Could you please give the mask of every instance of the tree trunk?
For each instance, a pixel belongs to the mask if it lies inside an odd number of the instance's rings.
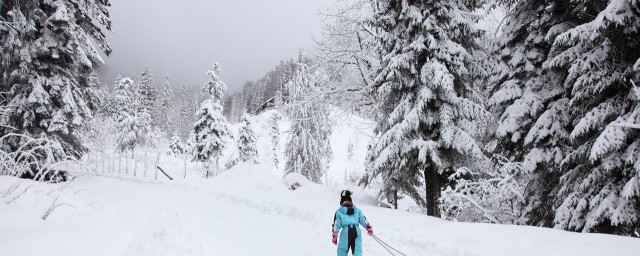
[[[144,151],[144,175],[145,179],[147,177],[148,161],[148,149]]]
[[[429,216],[440,217],[438,204],[438,200],[440,196],[440,184],[437,169],[433,167],[427,167],[424,171],[425,182],[426,198],[425,197],[426,203],[427,215]]]
[[[157,155],[155,165],[155,169],[154,167],[155,173],[155,177],[154,177],[156,181],[158,178],[158,169],[160,157],[160,152],[158,148],[157,150]]]
[[[394,193],[394,200],[393,198],[394,209],[396,209],[397,211],[398,207],[398,190],[395,190]]]
[[[104,151],[100,153],[101,161],[101,165],[102,173],[106,173],[105,157],[105,153]]]
[[[214,169],[215,171],[214,176],[218,175],[219,173],[219,159],[220,158],[216,157],[215,165],[215,169]]]
[[[128,158],[126,154],[126,152],[123,152],[125,156],[124,158],[125,160],[125,170],[126,174],[129,174],[128,163]]]
[[[138,162],[136,158],[135,157],[135,149],[136,148],[132,149],[132,158],[134,162],[133,172],[134,176],[137,176],[137,170]]]
[[[183,152],[184,156],[184,167],[183,165],[184,169],[183,167],[184,171],[184,177],[182,178],[186,179],[187,172],[187,168],[188,154],[185,152]]]

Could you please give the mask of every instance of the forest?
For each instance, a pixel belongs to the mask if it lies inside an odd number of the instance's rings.
[[[231,92],[225,83],[225,64],[212,61],[210,70],[202,70],[201,85],[185,85],[168,77],[157,81],[151,70],[145,67],[105,84],[98,74],[112,50],[106,35],[111,29],[109,0],[44,0],[40,1],[0,1],[0,175],[46,183],[68,182],[76,176],[104,171],[107,165],[136,177],[155,172],[161,157],[171,156],[184,161],[184,178],[194,165],[204,178],[214,177],[245,162],[281,169],[281,176],[300,175],[312,183],[328,185],[333,153],[339,145],[331,144],[336,122],[357,117],[374,123],[361,173],[354,174],[350,186],[369,191],[389,207],[453,221],[536,226],[570,231],[640,237],[640,15],[640,0],[463,0],[336,0],[328,9],[319,11],[323,19],[322,34],[314,35],[315,47],[302,50],[295,59],[282,58],[269,72]],[[269,156],[259,156],[258,134],[269,134]],[[265,125],[256,125],[259,115],[268,110],[277,111]],[[287,130],[280,130],[282,120],[287,120]]]

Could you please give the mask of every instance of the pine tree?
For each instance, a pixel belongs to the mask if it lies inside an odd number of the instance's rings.
[[[321,179],[327,170],[328,164],[331,158],[331,146],[329,138],[331,134],[331,128],[326,110],[322,108],[322,98],[314,97],[321,85],[321,80],[309,72],[305,64],[299,64],[293,79],[287,86],[289,90],[290,100],[287,112],[291,121],[290,134],[285,151],[286,156],[285,173],[298,173],[315,183],[321,183]]]
[[[376,131],[379,137],[368,153],[369,158],[368,171],[365,183],[373,182],[379,178],[383,181],[380,195],[393,202],[400,193],[408,195],[425,208],[428,215],[438,216],[438,200],[446,174],[460,167],[471,165],[474,160],[483,158],[483,154],[474,137],[480,131],[474,121],[487,115],[483,107],[466,97],[472,92],[469,79],[472,75],[469,71],[474,60],[471,52],[476,46],[476,41],[480,34],[474,27],[468,13],[478,7],[478,1],[408,1],[392,0],[378,3],[378,12],[372,17],[370,25],[378,31],[375,40],[376,50],[382,54],[382,62],[369,89],[371,96],[377,99],[377,124]],[[426,189],[426,196],[420,195],[421,187]]]
[[[238,153],[239,161],[243,162],[252,163],[257,163],[257,137],[254,130],[251,118],[249,114],[244,114],[240,120],[241,126],[239,131],[238,142]]]
[[[272,153],[273,163],[277,170],[279,163],[279,159],[278,155],[280,151],[280,131],[279,124],[282,117],[279,113],[280,112],[274,112],[272,116],[270,117],[269,122],[269,126],[271,127],[270,132],[271,144],[272,148],[271,153]]]
[[[16,133],[36,138],[47,138],[61,144],[64,151],[77,157],[87,151],[79,137],[79,132],[92,116],[96,106],[96,89],[94,77],[99,65],[104,63],[94,42],[108,55],[112,51],[102,31],[112,29],[106,1],[88,1],[52,0],[50,1],[3,1],[0,5],[0,60],[0,91],[5,94],[0,104],[4,107],[9,107],[13,110],[7,112],[0,122],[0,134]],[[18,149],[21,143],[19,138],[3,140],[3,145],[10,152]]]
[[[567,154],[562,163],[563,172],[559,182],[560,188],[556,198],[558,207],[555,214],[554,227],[562,229],[587,232],[601,232],[631,235],[640,233],[640,166],[638,161],[640,153],[640,137],[638,131],[621,126],[621,123],[640,123],[640,107],[638,99],[631,88],[631,82],[640,80],[640,6],[640,2],[633,0],[614,0],[610,1],[577,1],[577,6],[584,9],[590,21],[565,31],[555,38],[552,49],[557,53],[544,64],[545,72],[551,72],[559,70],[568,72],[559,85],[565,88],[570,97],[566,103],[571,110],[569,123],[572,127],[569,137],[572,143],[571,153]]]
[[[206,171],[205,177],[209,177],[209,169],[213,166],[217,169],[219,165],[218,161],[222,154],[225,144],[224,138],[230,134],[227,121],[223,114],[222,100],[226,91],[226,85],[220,80],[219,76],[220,70],[219,65],[215,63],[212,70],[207,71],[208,82],[204,85],[203,91],[209,94],[211,98],[204,101],[196,113],[196,120],[193,126],[192,132],[193,136],[193,153],[192,160],[205,163]]]

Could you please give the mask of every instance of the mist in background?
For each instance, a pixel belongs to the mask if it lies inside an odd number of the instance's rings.
[[[312,35],[319,35],[322,18],[317,14],[331,2],[324,0],[251,0],[239,1],[217,0],[154,1],[146,0],[111,0],[112,31],[107,34],[113,49],[111,56],[105,58],[105,63],[99,72],[104,85],[111,85],[118,75],[129,76],[138,75],[146,65],[151,69],[157,84],[162,84],[167,74],[174,88],[185,85],[191,89],[199,88],[205,81],[205,73],[215,61],[220,62],[222,69],[221,79],[225,81],[230,91],[239,91],[245,81],[257,79],[276,65],[282,59],[295,58],[301,49],[313,47]]]

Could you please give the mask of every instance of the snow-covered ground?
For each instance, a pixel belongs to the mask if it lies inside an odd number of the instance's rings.
[[[335,247],[330,241],[330,228],[332,216],[338,205],[339,189],[309,183],[294,191],[290,191],[280,176],[257,165],[241,165],[209,180],[144,181],[126,176],[106,175],[83,176],[68,184],[41,184],[9,177],[0,177],[0,197],[14,184],[21,184],[12,194],[0,199],[0,255],[138,255],[335,255]],[[569,255],[593,256],[610,255],[638,255],[640,243],[639,239],[607,235],[574,233],[542,228],[485,224],[454,223],[422,215],[372,206],[371,200],[362,200],[363,194],[354,194],[354,200],[364,211],[379,237],[408,255],[486,256]],[[387,255],[386,251],[366,235],[363,242],[365,255]],[[61,205],[44,221],[40,218],[56,198]],[[27,193],[9,204],[5,203],[28,187]]]
[[[407,255],[454,256],[517,256],[537,255],[546,256],[563,255],[597,256],[606,255],[638,255],[640,244],[638,239],[608,235],[574,233],[542,228],[484,224],[457,223],[413,213],[383,208],[368,191],[355,188],[354,181],[363,173],[366,150],[372,130],[371,122],[357,117],[336,121],[331,141],[334,153],[326,178],[328,185],[307,184],[294,191],[288,190],[287,179],[282,178],[288,121],[281,121],[280,165],[277,169],[272,163],[268,121],[274,110],[255,117],[254,123],[258,137],[259,165],[241,164],[210,179],[202,179],[203,169],[197,164],[188,162],[186,180],[184,176],[184,158],[162,154],[158,164],[175,179],[171,182],[160,173],[157,179],[152,171],[157,150],[146,150],[146,162],[144,149],[136,153],[137,165],[130,159],[128,165],[129,173],[112,173],[118,169],[117,158],[109,158],[109,154],[94,154],[85,161],[95,174],[78,176],[74,181],[61,184],[46,184],[0,176],[0,256],[43,255],[59,256],[112,255],[231,255],[235,256],[276,255],[335,255],[335,247],[331,242],[330,228],[334,212],[338,208],[339,191],[344,188],[355,189],[354,200],[373,225],[376,235]],[[367,235],[364,239],[364,255],[381,256],[389,254]],[[231,142],[225,155],[233,155],[235,145]],[[354,145],[354,154],[349,158],[347,148],[350,143]],[[136,178],[131,170],[135,165],[138,169]],[[43,216],[54,206],[53,210],[44,221]],[[123,160],[119,169],[125,170]],[[145,166],[148,172],[143,178]],[[348,177],[345,183],[345,169]]]

